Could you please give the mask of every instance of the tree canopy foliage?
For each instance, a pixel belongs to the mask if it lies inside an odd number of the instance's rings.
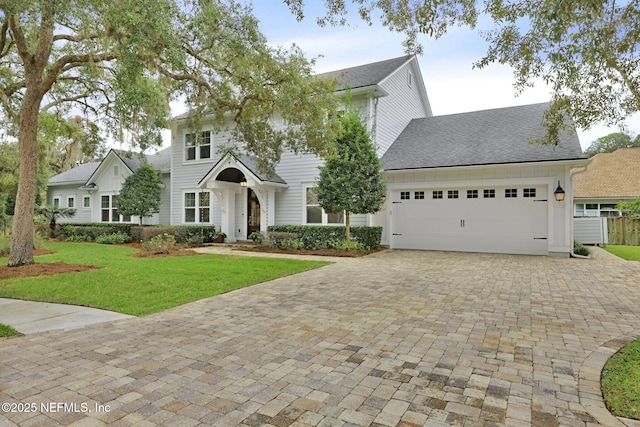
[[[162,191],[160,175],[150,164],[145,162],[130,175],[125,180],[120,191],[117,201],[118,212],[123,215],[139,216],[139,225],[142,225],[143,218],[151,216],[155,213],[159,212]]]
[[[544,119],[549,131],[542,142],[557,144],[560,131],[571,124],[565,118],[571,118],[580,129],[588,129],[597,123],[620,126],[626,118],[640,111],[640,33],[637,28],[640,17],[640,0],[617,1],[613,0],[445,0],[417,2],[378,0],[326,0],[326,15],[316,18],[320,25],[347,23],[350,9],[356,9],[359,17],[368,24],[377,18],[390,30],[406,34],[405,45],[407,51],[420,53],[422,49],[417,36],[424,34],[438,38],[443,35],[453,26],[464,26],[476,28],[480,17],[487,17],[493,24],[492,28],[480,32],[488,43],[487,53],[475,63],[475,67],[483,68],[492,63],[506,64],[514,68],[514,88],[519,92],[533,85],[540,78],[552,89],[552,105]],[[304,18],[305,0],[284,0],[299,20]]]
[[[335,101],[332,94],[336,82],[312,77],[313,62],[306,59],[298,47],[270,47],[249,8],[234,1],[164,0],[0,0],[0,100],[2,125],[18,137],[20,168],[9,266],[33,263],[33,218],[37,177],[39,120],[43,112],[65,116],[75,111],[88,123],[100,123],[105,132],[142,149],[160,142],[160,131],[167,126],[170,100],[180,96],[192,110],[190,121],[195,127],[198,119],[207,114],[213,115],[221,129],[229,122],[233,124],[231,135],[244,151],[258,156],[264,169],[274,166],[284,149],[322,153],[333,131],[332,123],[325,120]],[[281,119],[277,126],[270,120],[274,117]]]
[[[600,153],[610,153],[615,151],[620,148],[625,148],[640,147],[640,135],[638,135],[634,138],[629,134],[622,132],[615,132],[599,138],[592,142],[588,148],[583,152],[588,158]]]
[[[382,165],[370,137],[357,112],[349,108],[341,120],[342,129],[335,139],[334,146],[335,152],[326,158],[324,165],[320,167],[319,177],[314,192],[322,208],[327,212],[345,212],[346,240],[350,240],[350,214],[371,214],[379,211],[385,196],[386,189],[382,175]]]

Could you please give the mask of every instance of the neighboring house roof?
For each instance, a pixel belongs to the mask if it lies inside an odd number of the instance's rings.
[[[319,74],[318,77],[331,77],[337,79],[341,88],[349,87],[350,90],[377,85],[412,58],[413,57],[407,55],[373,63],[356,66]]]
[[[592,157],[591,162],[585,172],[574,175],[574,198],[632,198],[640,196],[640,147],[634,148],[621,148],[612,153],[601,153]]]
[[[544,111],[549,107],[548,103],[536,104],[416,119],[413,119],[384,155],[381,160],[385,170],[395,170],[517,163],[584,159],[577,135],[573,132],[561,133],[561,146],[550,146],[529,142],[533,139],[545,136],[546,129],[542,124]]]
[[[102,162],[92,162],[79,165],[69,170],[50,178],[49,185],[62,185],[74,183],[87,183],[96,172],[102,163]],[[157,170],[163,171],[171,169],[171,153],[170,148],[166,148],[155,154],[145,155],[149,163]],[[111,149],[105,158],[112,152],[118,156],[128,168],[134,171],[140,166],[140,155],[122,150]]]

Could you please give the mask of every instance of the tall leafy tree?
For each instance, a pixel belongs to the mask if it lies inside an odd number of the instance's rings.
[[[306,59],[298,48],[274,48],[269,46],[249,8],[233,1],[167,0],[0,0],[0,125],[9,128],[18,136],[20,166],[9,265],[16,266],[33,263],[33,218],[37,180],[39,117],[49,112],[67,115],[74,110],[93,123],[99,123],[110,134],[142,148],[161,142],[160,130],[167,125],[169,99],[181,97],[193,111],[192,125],[205,114],[214,114],[221,128],[231,123],[234,141],[245,151],[258,156],[264,169],[274,166],[283,149],[323,153],[324,141],[331,138],[332,125],[323,119],[333,106],[334,81],[311,78],[313,62]],[[278,116],[282,121],[276,127],[268,120]]]
[[[155,213],[159,212],[161,197],[162,185],[159,173],[149,164],[145,162],[126,178],[123,184],[118,197],[118,212],[123,215],[139,216],[139,225],[142,225],[144,217],[150,217]]]
[[[640,218],[640,197],[638,197],[631,201],[622,201],[618,203],[617,208],[618,209],[624,212],[629,216],[633,218]]]
[[[346,240],[350,240],[350,214],[371,214],[380,210],[385,196],[386,189],[382,176],[382,167],[370,137],[357,112],[349,108],[341,120],[342,130],[335,139],[334,146],[335,152],[326,158],[324,165],[320,167],[320,174],[314,191],[319,201],[320,206],[327,212],[336,212],[345,211]]]
[[[610,153],[615,151],[620,148],[625,148],[640,147],[640,135],[639,135],[632,139],[632,136],[623,132],[615,132],[599,138],[592,142],[588,148],[583,152],[586,156],[591,157],[599,153]]]
[[[624,119],[640,111],[640,34],[638,27],[640,16],[640,0],[480,0],[395,1],[381,0],[325,0],[326,14],[317,18],[319,25],[348,23],[349,13],[355,13],[369,24],[379,17],[381,23],[392,31],[406,34],[405,44],[407,52],[420,53],[422,49],[417,36],[424,34],[437,38],[443,35],[453,26],[476,27],[480,17],[494,24],[492,29],[479,31],[489,44],[487,53],[475,63],[475,67],[482,68],[492,63],[509,64],[514,70],[514,86],[518,92],[533,85],[537,79],[542,79],[552,89],[552,104],[545,117],[548,133],[542,142],[558,144],[560,131],[568,126],[567,117],[573,119],[578,128],[588,129],[597,123],[612,125],[622,124]],[[283,0],[300,19],[304,18],[306,0]]]

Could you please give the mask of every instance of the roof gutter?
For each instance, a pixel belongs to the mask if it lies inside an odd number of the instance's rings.
[[[399,173],[403,173],[409,171],[413,172],[433,170],[435,169],[478,168],[482,167],[484,168],[488,167],[493,168],[508,166],[523,165],[556,165],[564,163],[569,163],[580,164],[586,161],[590,161],[590,159],[584,158],[575,158],[571,159],[544,160],[525,162],[509,162],[497,163],[477,164],[455,165],[450,165],[422,167],[395,169],[383,169],[384,172],[392,174]]]
[[[574,235],[573,214],[570,218],[570,235],[571,239],[570,244],[570,257],[581,259],[590,259],[590,256],[579,255],[574,252]],[[569,175],[572,183],[575,175],[583,173],[586,171],[592,159],[588,158],[586,162],[580,167],[571,169]]]

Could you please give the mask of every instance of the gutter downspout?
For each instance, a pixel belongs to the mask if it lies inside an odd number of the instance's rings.
[[[573,216],[572,214],[570,224],[570,235],[571,239],[570,246],[571,250],[570,251],[570,257],[574,258],[583,259],[590,259],[590,257],[588,256],[579,255],[574,253],[574,233]],[[571,201],[573,205],[573,176],[579,174],[584,173],[587,169],[590,163],[590,158],[589,162],[585,165],[579,168],[575,168],[570,170],[570,177],[572,185],[572,190]]]

